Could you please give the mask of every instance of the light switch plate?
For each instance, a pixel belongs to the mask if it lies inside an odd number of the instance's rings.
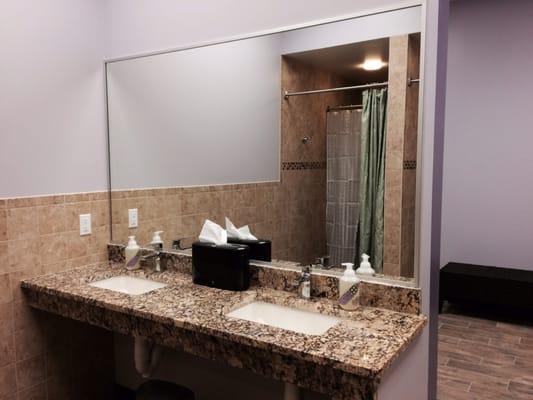
[[[128,209],[128,227],[131,228],[137,228],[138,226],[138,208]]]
[[[80,214],[79,216],[80,236],[88,235],[92,233],[91,218],[91,214]]]

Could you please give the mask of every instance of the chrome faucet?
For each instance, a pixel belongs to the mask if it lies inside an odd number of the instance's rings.
[[[153,259],[154,259],[154,263],[155,271],[160,272],[161,270],[161,261],[160,252],[156,250],[155,252],[145,255],[141,257],[141,261],[147,261]]]
[[[330,263],[330,257],[328,256],[323,256],[325,257],[320,257],[316,258],[315,263],[319,268],[325,269],[327,270],[332,268],[332,266]]]
[[[143,256],[141,257],[141,261],[145,261],[153,259],[154,261],[154,268],[156,272],[161,272],[166,270],[166,259],[162,253],[162,248],[158,245],[154,245],[151,253]]]
[[[310,299],[311,295],[311,266],[303,266],[299,276],[293,284],[298,288],[298,293],[301,298],[306,299]]]

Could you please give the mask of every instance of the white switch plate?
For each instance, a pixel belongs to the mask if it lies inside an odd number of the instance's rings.
[[[88,235],[92,233],[91,220],[91,214],[80,214],[79,217],[80,232],[80,236]]]
[[[132,209],[129,209],[128,212],[128,227],[131,228],[137,228],[138,226],[138,209],[136,208]]]

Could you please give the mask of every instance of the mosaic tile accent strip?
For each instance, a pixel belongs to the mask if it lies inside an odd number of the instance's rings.
[[[403,163],[403,169],[406,170],[412,169],[416,169],[417,165],[417,161],[415,160],[404,160]]]
[[[322,169],[326,169],[326,162],[324,161],[311,161],[307,162],[282,162],[281,170],[307,170]]]

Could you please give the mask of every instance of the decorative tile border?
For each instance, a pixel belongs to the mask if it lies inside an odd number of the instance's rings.
[[[415,160],[404,160],[403,163],[403,169],[405,170],[416,169],[417,165],[417,161]]]
[[[322,169],[326,169],[326,162],[324,161],[309,161],[307,162],[282,162],[281,169],[284,170],[305,170]]]

